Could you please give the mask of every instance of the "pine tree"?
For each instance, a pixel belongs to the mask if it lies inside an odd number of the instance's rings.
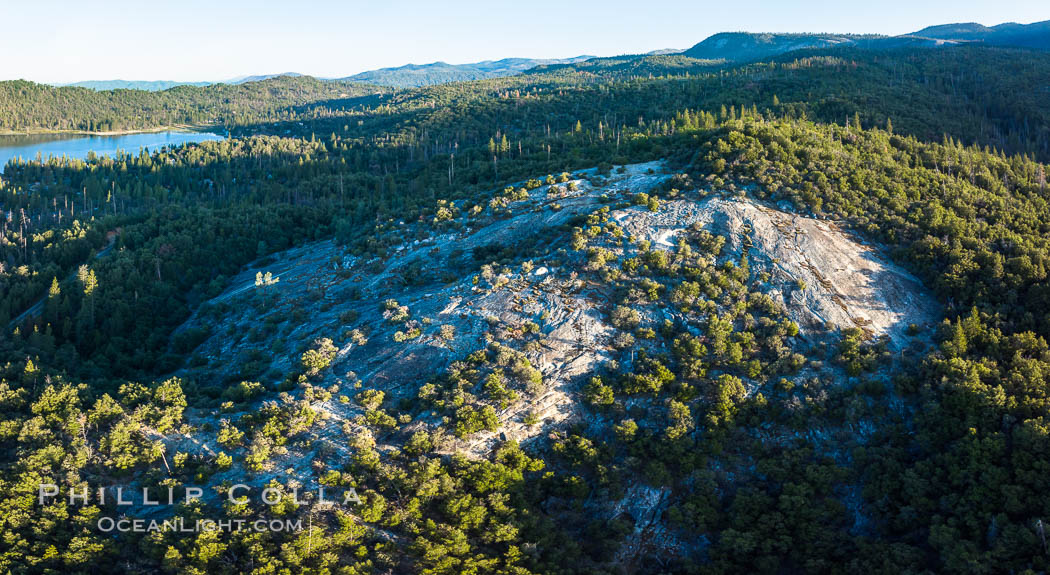
[[[77,275],[78,281],[83,285],[84,295],[90,297],[94,292],[98,285],[97,278],[94,271],[90,269],[87,265],[81,265],[78,270]]]
[[[99,285],[94,271],[89,269],[87,265],[82,265],[78,268],[77,277],[83,288],[84,297],[88,300],[90,322],[93,326],[95,322],[94,307],[94,293]]]

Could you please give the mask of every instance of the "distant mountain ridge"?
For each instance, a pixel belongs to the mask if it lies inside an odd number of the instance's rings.
[[[90,81],[85,81],[66,84],[62,84],[59,86],[80,87],[98,91],[105,91],[122,89],[126,90],[161,91],[169,89],[178,86],[190,85],[191,86],[207,86],[213,84],[210,82],[197,82],[159,81],[131,81],[116,79],[118,80]]]
[[[256,75],[242,76],[216,83],[221,83],[237,85],[249,82],[254,82],[266,80],[279,77],[301,77],[305,75],[295,72],[283,72],[285,73],[272,74]]]
[[[742,61],[758,59],[800,49],[823,48],[854,44],[859,36],[828,34],[787,34],[736,32],[714,34],[682,53],[693,58],[704,60]]]
[[[557,59],[509,58],[462,64],[451,64],[440,62],[418,65],[414,64],[368,71],[342,78],[318,78],[330,81],[350,81],[397,88],[411,88],[452,82],[467,81],[515,75],[540,66],[579,63],[595,57],[584,55],[570,58]],[[204,86],[219,84],[239,85],[244,83],[261,81],[279,77],[300,77],[304,75],[296,72],[243,76],[217,82],[135,81],[116,80],[102,81],[85,81],[59,85],[88,88],[98,91],[125,89],[151,91],[160,91],[183,85]]]
[[[1006,23],[991,27],[975,23],[960,23],[931,26],[912,33],[898,36],[817,33],[809,34],[730,32],[715,34],[683,52],[683,55],[702,60],[720,60],[728,62],[743,62],[759,60],[798,50],[843,47],[856,47],[876,50],[903,47],[932,47],[976,42],[998,46],[1050,50],[1050,20],[1029,24]]]
[[[793,34],[733,32],[715,34],[682,53],[683,55],[702,60],[721,61],[736,63],[755,61],[799,50],[812,49],[827,49],[847,47],[881,50],[905,47],[933,47],[957,43],[957,40],[930,38],[912,34],[899,36],[862,35],[850,34]]]
[[[237,85],[249,82],[255,82],[280,77],[300,77],[304,75],[293,72],[285,72],[287,73],[276,74],[243,76],[218,82],[168,81],[164,80],[150,81],[107,80],[91,81],[85,81],[55,85],[61,87],[81,87],[97,91],[124,90],[137,90],[153,92],[161,91],[180,86],[192,86],[201,87],[219,84]]]
[[[387,86],[404,88],[425,86],[452,82],[467,81],[515,75],[539,66],[578,63],[593,58],[593,56],[579,56],[573,58],[553,59],[508,58],[494,61],[489,60],[480,62],[456,65],[440,62],[420,65],[410,64],[403,66],[369,71],[339,79]]]
[[[683,67],[694,59],[703,61],[704,66],[752,62],[800,50],[851,47],[873,50],[885,50],[904,47],[936,47],[977,43],[994,46],[1024,48],[1050,51],[1050,20],[1028,24],[1005,23],[990,27],[975,23],[954,23],[930,26],[909,34],[897,36],[820,33],[773,33],[727,32],[715,34],[684,51],[665,49],[637,55],[602,58],[587,55],[561,59],[510,58],[462,64],[439,62],[376,69],[340,78],[319,78],[328,81],[349,81],[396,88],[414,88],[439,84],[512,76],[527,72],[543,72],[552,67],[580,64],[590,61],[611,60],[622,62],[664,56],[681,56],[687,59],[674,61],[677,67]],[[298,77],[303,75],[295,72],[245,76],[219,82],[133,81],[120,80],[79,82],[65,85],[101,90],[121,89],[159,91],[178,86],[206,86],[219,83],[234,85],[283,77]]]
[[[1044,50],[1050,50],[1050,20],[1028,24],[1005,23],[990,27],[975,23],[961,23],[933,26],[917,31],[913,35],[922,37],[971,42],[980,42],[990,45],[1020,47]]]

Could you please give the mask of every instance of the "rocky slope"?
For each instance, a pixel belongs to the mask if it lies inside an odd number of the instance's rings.
[[[805,217],[745,199],[715,196],[699,201],[681,200],[665,203],[657,213],[636,209],[617,212],[612,216],[632,234],[645,238],[666,249],[673,248],[677,236],[690,225],[699,224],[712,233],[727,238],[729,251],[735,255],[747,253],[753,268],[769,274],[768,293],[783,305],[804,331],[823,330],[829,327],[859,327],[873,337],[888,336],[897,347],[905,344],[908,324],[925,325],[935,320],[936,304],[911,274],[890,262],[873,247],[866,245],[831,222]]]
[[[189,432],[163,438],[169,453],[219,452],[218,431],[272,402],[303,403],[316,415],[316,421],[249,471],[242,462],[251,447],[226,448],[234,457],[231,468],[208,479],[214,485],[227,481],[262,485],[274,479],[291,479],[307,487],[316,486],[321,469],[339,467],[365,441],[382,453],[398,450],[418,431],[430,433],[438,453],[484,457],[503,441],[516,440],[537,450],[552,443],[570,422],[587,426],[598,434],[609,433],[617,418],[603,418],[585,406],[583,389],[592,375],[637,360],[633,351],[626,355],[616,309],[623,296],[597,275],[611,272],[582,261],[573,246],[580,229],[602,227],[588,248],[606,250],[618,264],[651,248],[679,259],[690,237],[723,238],[724,248],[711,265],[750,265],[751,289],[764,294],[801,329],[784,343],[797,357],[825,358],[839,328],[860,328],[870,340],[883,337],[892,351],[909,345],[908,325],[936,322],[936,306],[916,279],[834,224],[753,201],[742,195],[699,189],[674,190],[675,176],[659,163],[623,167],[606,176],[587,170],[558,183],[496,194],[484,208],[450,205],[435,222],[388,222],[384,227],[389,246],[361,254],[327,241],[292,249],[243,271],[223,294],[206,304],[179,330],[183,338],[192,335],[201,342],[180,375],[217,394],[244,381],[260,381],[262,394],[229,400],[218,414],[210,408],[189,411]],[[617,554],[623,565],[650,550],[682,547],[660,517],[670,493],[637,482],[615,503],[594,511],[608,517],[631,516],[636,533]],[[471,406],[471,389],[441,383],[479,369],[478,353],[496,367],[474,378],[483,381],[497,371],[507,387],[489,425],[461,434],[462,401]],[[863,420],[847,429],[811,427],[806,433],[832,457],[849,457],[838,449],[836,436],[870,434],[877,423]],[[685,310],[656,303],[637,306],[639,330],[654,329],[685,318]],[[842,368],[812,360],[804,364],[798,378],[843,383],[849,380]],[[765,442],[791,441],[793,431],[760,427],[753,432]],[[324,366],[295,380],[311,350],[328,355]],[[645,415],[665,412],[643,397],[627,401],[626,410]],[[383,411],[360,397],[373,392],[398,424],[381,424]],[[757,377],[744,382],[749,395],[774,384]],[[656,205],[638,201],[656,190],[669,197]],[[646,351],[669,354],[668,345],[652,339]]]

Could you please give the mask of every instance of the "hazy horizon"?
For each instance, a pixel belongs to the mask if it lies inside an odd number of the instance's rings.
[[[139,81],[216,82],[247,76],[293,72],[320,77],[343,77],[373,69],[439,62],[458,64],[507,58],[567,58],[581,55],[610,56],[672,48],[685,49],[715,33],[726,31],[903,34],[936,24],[976,22],[990,26],[1006,22],[1028,23],[1050,19],[1046,6],[1031,0],[998,3],[937,1],[923,4],[894,0],[879,5],[811,0],[790,3],[744,0],[727,12],[719,2],[654,1],[641,13],[629,2],[614,0],[601,9],[543,0],[530,4],[529,9],[470,1],[453,7],[414,1],[392,2],[382,6],[367,3],[308,0],[293,6],[271,0],[218,3],[193,0],[171,5],[146,6],[126,0],[92,4],[61,0],[27,3],[4,1],[10,27],[0,40],[0,50],[17,55],[0,68],[0,80],[22,79],[51,84],[114,80]],[[18,23],[49,22],[47,42],[40,42],[40,27]],[[58,10],[64,15],[57,23],[51,18]]]

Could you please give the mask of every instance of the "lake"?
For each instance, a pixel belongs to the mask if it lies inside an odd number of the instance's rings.
[[[0,136],[0,173],[11,159],[20,157],[25,160],[34,160],[39,152],[45,161],[49,156],[85,159],[92,150],[98,156],[113,156],[118,150],[137,155],[141,147],[153,151],[166,146],[176,146],[194,142],[224,140],[224,135],[208,132],[171,131],[118,135],[84,135],[50,134]]]

